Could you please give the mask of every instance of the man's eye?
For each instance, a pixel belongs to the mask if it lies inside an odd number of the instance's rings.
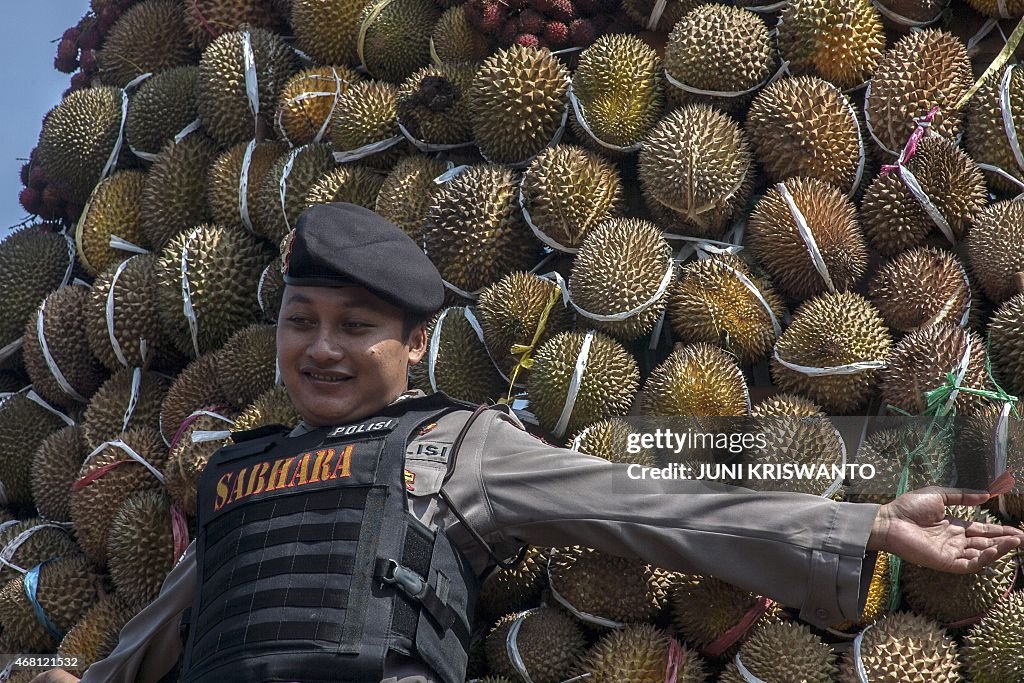
[[[300,316],[292,316],[287,319],[290,323],[301,326],[307,326],[313,324],[312,320],[308,318]]]

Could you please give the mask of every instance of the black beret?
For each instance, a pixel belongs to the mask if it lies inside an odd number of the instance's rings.
[[[348,203],[314,204],[299,216],[284,257],[284,283],[301,286],[363,286],[381,298],[404,310],[427,315],[442,307],[444,296],[444,285],[440,274],[420,247],[400,228],[369,209]]]

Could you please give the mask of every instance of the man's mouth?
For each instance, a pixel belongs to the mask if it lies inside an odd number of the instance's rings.
[[[339,383],[352,379],[351,375],[340,373],[330,373],[306,370],[304,373],[307,377],[320,382]]]

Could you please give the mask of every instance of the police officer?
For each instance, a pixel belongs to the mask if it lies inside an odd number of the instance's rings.
[[[583,545],[677,571],[712,575],[799,609],[802,618],[821,627],[859,618],[875,550],[893,552],[916,564],[957,573],[974,572],[1022,543],[1024,533],[1008,527],[946,520],[944,505],[981,505],[989,494],[930,489],[907,494],[886,505],[840,503],[811,495],[752,492],[695,482],[650,481],[636,494],[613,488],[626,466],[547,445],[531,436],[509,411],[473,407],[407,389],[407,370],[427,353],[426,319],[443,305],[443,283],[435,267],[405,233],[371,211],[345,203],[313,206],[300,216],[285,259],[285,290],[276,334],[280,375],[303,422],[291,432],[270,427],[239,435],[212,457],[199,482],[197,538],[165,580],[160,596],[126,625],[112,654],[86,671],[85,682],[156,682],[178,662],[183,646],[179,628],[183,611],[189,613],[182,672],[184,681],[334,681],[406,683],[462,683],[478,576],[515,555],[520,546]],[[56,669],[35,681],[76,680]]]

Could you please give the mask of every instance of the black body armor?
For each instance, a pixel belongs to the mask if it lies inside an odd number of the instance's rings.
[[[185,682],[278,681],[380,683],[385,658],[392,651],[418,658],[432,668],[444,683],[463,683],[470,637],[470,620],[479,586],[474,570],[442,531],[433,532],[408,512],[404,475],[405,449],[414,429],[452,410],[464,407],[441,394],[399,401],[372,418],[351,425],[323,428],[292,438],[285,429],[265,431],[214,453],[199,482],[197,551],[198,585],[183,669]]]

